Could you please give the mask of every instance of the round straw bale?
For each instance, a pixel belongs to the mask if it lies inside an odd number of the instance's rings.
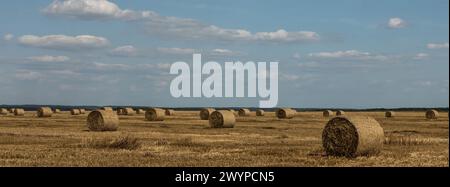
[[[229,109],[230,113],[231,112],[236,116],[238,116],[238,112],[237,112],[233,109]]]
[[[341,110],[339,110],[336,112],[336,116],[341,116],[345,115],[345,111]]]
[[[265,115],[265,111],[261,109],[257,109],[259,110],[256,110],[256,116],[264,116]]]
[[[165,111],[165,115],[170,116],[176,115],[175,114],[175,110],[171,109],[166,109]]]
[[[59,109],[54,109],[54,113],[61,113],[61,110]]]
[[[14,113],[15,108],[9,108],[8,111],[10,113]]]
[[[101,110],[109,111],[113,111],[113,108],[111,107],[101,107]]]
[[[383,129],[377,121],[370,117],[361,117],[356,116],[354,117],[336,117],[328,121],[322,133],[322,143],[327,155],[334,156],[344,156],[349,157],[364,156],[378,154],[382,149],[384,141],[384,133]]]
[[[114,111],[98,110],[90,112],[87,118],[87,127],[92,131],[115,131],[118,129],[119,123],[119,119],[117,115]]]
[[[227,110],[217,110],[219,111],[215,111],[210,114],[209,123],[210,127],[215,128],[233,128],[235,124],[236,120],[235,116],[231,111]]]
[[[136,112],[136,114],[145,114],[145,110],[141,109],[137,109]]]
[[[49,107],[40,107],[37,111],[37,116],[40,117],[51,117],[53,113],[52,109]]]
[[[439,116],[439,114],[437,110],[428,110],[425,115],[426,115],[426,118],[429,119],[437,119]]]
[[[80,113],[81,114],[85,114],[86,112],[86,110],[84,109],[79,109]]]
[[[117,115],[123,115],[123,110],[125,109],[121,108],[118,108],[117,111]]]
[[[14,111],[14,115],[17,116],[24,116],[25,112],[24,109],[18,108],[17,107]]]
[[[126,108],[122,110],[122,114],[125,115],[130,115],[128,116],[134,115],[137,113],[131,108]]]
[[[241,110],[240,108],[238,112],[239,116],[250,116],[251,111],[249,109],[243,108]]]
[[[7,115],[9,113],[7,109],[3,108],[0,108],[0,115]]]
[[[165,118],[165,113],[166,111],[162,109],[158,108],[151,108],[146,111],[145,116],[146,120],[151,121],[163,121]]]
[[[396,115],[394,111],[388,111],[385,113],[385,117],[388,118],[395,117],[395,115]]]
[[[296,110],[294,110],[290,108],[280,108],[276,110],[276,116],[281,119],[289,119],[293,118],[296,114],[297,113]]]
[[[71,115],[80,115],[80,109],[71,109],[70,113],[71,111]]]
[[[323,112],[323,117],[329,117],[334,115],[334,112],[330,110],[326,110],[324,111]]]
[[[201,120],[208,120],[211,113],[215,111],[215,109],[211,108],[203,108],[200,112],[200,116]]]

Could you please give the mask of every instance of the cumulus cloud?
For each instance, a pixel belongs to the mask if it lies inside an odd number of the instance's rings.
[[[66,56],[53,56],[46,55],[42,56],[37,56],[29,57],[28,59],[35,62],[64,62],[70,60],[70,58]]]
[[[449,43],[447,42],[445,43],[440,44],[436,43],[431,43],[427,44],[427,48],[430,49],[448,49],[449,47]]]
[[[11,34],[7,33],[9,34],[5,34],[3,38],[5,41],[9,41],[13,39],[15,37],[13,36],[15,35]]]
[[[364,52],[356,50],[348,50],[344,51],[326,52],[313,53],[311,53],[308,55],[310,58],[319,59],[332,59],[351,60],[386,60],[387,56],[382,55],[372,54],[368,52]]]
[[[398,29],[406,27],[406,23],[403,19],[396,17],[394,18],[390,18],[388,23],[388,27],[392,29]]]
[[[174,17],[162,16],[153,11],[139,11],[122,9],[114,3],[107,0],[55,0],[42,11],[46,14],[53,16],[60,16],[86,20],[105,20],[138,21],[144,25],[146,32],[153,34],[166,35],[174,36],[192,39],[212,39],[232,41],[240,41],[238,40],[251,41],[278,42],[298,42],[316,41],[321,38],[316,32],[308,31],[299,31],[289,32],[283,29],[272,32],[259,32],[253,33],[244,29],[232,29],[222,28],[214,25],[204,24],[196,20],[192,19]]]
[[[112,56],[123,57],[134,57],[138,55],[138,49],[131,45],[124,45],[126,46],[121,46],[114,49],[110,51],[110,55]]]
[[[25,46],[32,47],[49,49],[64,50],[82,50],[89,49],[102,48],[108,46],[109,42],[107,38],[97,36],[87,35],[72,36],[60,35],[49,35],[43,36],[27,35],[23,35],[18,40],[20,44]]]
[[[426,59],[430,56],[426,53],[420,53],[416,54],[413,58],[413,59],[417,60],[421,60]]]
[[[169,54],[180,55],[192,54],[199,51],[196,50],[191,48],[157,48],[157,51],[161,53]]]

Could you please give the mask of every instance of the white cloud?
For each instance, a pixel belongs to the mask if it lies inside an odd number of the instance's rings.
[[[161,53],[170,54],[179,55],[192,54],[196,52],[197,50],[189,48],[157,48],[157,51]]]
[[[131,45],[127,45],[125,46],[121,46],[116,48],[112,50],[111,50],[110,54],[111,56],[126,57],[134,57],[138,55],[138,49]]]
[[[20,80],[36,80],[41,78],[44,76],[40,73],[35,71],[25,70],[17,70],[15,74],[15,77]]]
[[[55,16],[60,16],[86,20],[102,20],[107,19],[111,20],[132,21],[138,21],[144,25],[147,32],[153,34],[167,35],[193,39],[212,39],[232,41],[240,41],[238,40],[251,41],[282,42],[297,42],[316,41],[321,38],[316,32],[308,31],[303,31],[289,32],[283,29],[272,32],[261,32],[251,33],[250,31],[242,29],[232,29],[222,28],[214,25],[204,24],[196,20],[183,18],[162,16],[152,11],[146,11],[124,10],[114,3],[107,0],[55,0],[43,10],[44,14]]]
[[[430,49],[448,49],[449,47],[449,43],[447,42],[445,43],[439,44],[435,43],[431,43],[427,44],[427,48]]]
[[[5,41],[9,41],[13,39],[14,37],[14,35],[12,34],[5,34],[3,38],[4,38]]]
[[[25,46],[33,47],[50,49],[65,50],[80,50],[87,49],[102,48],[108,46],[110,42],[106,38],[97,36],[87,35],[72,36],[60,35],[51,35],[41,36],[29,35],[25,35],[18,39],[19,43]]]
[[[413,58],[413,59],[418,60],[422,60],[427,58],[430,56],[426,53],[420,53],[416,54]]]
[[[37,56],[29,57],[28,59],[32,61],[39,62],[64,62],[70,60],[70,58],[66,56],[53,56],[45,55],[43,56]]]
[[[318,59],[333,59],[352,60],[387,60],[388,57],[381,55],[372,54],[368,52],[363,52],[356,50],[349,50],[345,51],[325,52],[314,53],[310,53],[308,56],[311,58]]]
[[[396,17],[394,18],[390,18],[388,23],[388,27],[394,29],[398,29],[406,27],[406,23],[403,19]]]

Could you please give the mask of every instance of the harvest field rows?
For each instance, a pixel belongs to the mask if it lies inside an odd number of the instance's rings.
[[[143,113],[130,116],[120,116],[120,125],[118,131],[110,132],[90,132],[86,126],[86,118],[89,113],[73,116],[67,110],[48,118],[36,118],[36,112],[27,111],[24,116],[0,116],[0,166],[132,166],[235,166],[239,167],[252,166],[292,166],[296,167],[325,166],[435,166],[449,167],[449,129],[448,114],[441,112],[438,120],[426,120],[423,111],[409,112],[396,112],[395,118],[385,118],[385,112],[345,112],[349,116],[370,116],[376,119],[384,129],[386,141],[381,153],[377,156],[350,158],[324,156],[321,138],[323,128],[330,118],[322,116],[322,112],[299,112],[294,119],[276,119],[274,112],[266,112],[265,116],[237,117],[235,128],[210,128],[207,120],[200,120],[198,111],[176,111],[176,115],[167,117],[164,121],[154,122],[145,120]]]

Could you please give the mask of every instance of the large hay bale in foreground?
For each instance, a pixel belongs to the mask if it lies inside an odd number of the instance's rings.
[[[395,117],[395,115],[396,115],[394,111],[388,111],[385,113],[385,117],[388,118]]]
[[[16,108],[14,111],[14,115],[17,116],[24,116],[25,114],[25,110],[20,108]]]
[[[3,108],[0,108],[0,115],[8,115],[8,113],[9,113],[7,109]]]
[[[336,112],[336,116],[341,116],[345,115],[345,111],[341,110],[339,110]]]
[[[175,110],[171,109],[166,109],[165,112],[166,117],[167,116],[171,116],[175,115]]]
[[[200,119],[203,120],[208,120],[211,113],[215,111],[215,109],[211,108],[203,108],[200,112]]]
[[[276,116],[281,119],[289,119],[293,118],[296,115],[297,111],[290,108],[280,108],[276,110]]]
[[[84,109],[79,109],[80,114],[85,114],[86,112],[86,110]]]
[[[209,125],[213,128],[233,128],[235,124],[236,120],[235,116],[231,111],[227,110],[219,110],[211,113],[209,119]]]
[[[259,110],[256,110],[256,116],[264,116],[265,115],[265,111],[261,109],[257,109]]]
[[[115,131],[118,129],[119,123],[119,119],[116,113],[113,111],[98,110],[90,113],[89,114],[87,118],[87,127],[92,131]]]
[[[158,108],[151,108],[146,111],[145,116],[146,120],[151,121],[163,121],[165,118],[166,111],[162,109]]]
[[[238,114],[240,116],[250,116],[251,111],[249,109],[243,108],[241,109],[239,109]]]
[[[130,115],[135,115],[136,113],[133,109],[128,107],[129,108],[124,108],[122,111],[122,115],[127,115],[132,116]]]
[[[71,109],[70,111],[71,115],[80,115],[81,113],[79,109]]]
[[[327,122],[322,134],[322,143],[327,155],[334,156],[344,156],[348,157],[365,156],[377,154],[380,152],[383,146],[384,138],[384,133],[383,129],[377,121],[370,117],[360,117],[356,116],[354,117],[336,117]]]
[[[436,110],[428,110],[425,115],[427,119],[437,119],[439,116],[439,112]]]
[[[323,117],[329,117],[334,116],[334,112],[330,110],[326,110],[324,111],[323,112]]]
[[[40,117],[51,117],[53,113],[52,109],[49,107],[40,107],[37,111],[37,116]]]

